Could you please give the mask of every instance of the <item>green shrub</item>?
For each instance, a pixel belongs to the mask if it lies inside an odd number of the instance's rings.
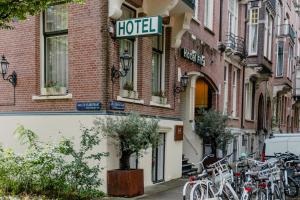
[[[107,155],[106,153],[91,153],[95,147],[100,143],[99,131],[93,128],[82,128],[82,132],[79,150],[75,149],[72,140],[64,138],[57,144],[46,144],[39,141],[37,135],[31,131],[21,126],[16,129],[20,142],[27,145],[26,151],[22,154],[16,154],[13,150],[0,148],[0,190],[3,195],[24,195],[22,194],[45,196],[58,199],[91,199],[105,195],[98,189],[102,182],[99,175],[103,169],[100,166],[100,159]],[[97,164],[93,166],[89,165],[90,161],[96,161]]]

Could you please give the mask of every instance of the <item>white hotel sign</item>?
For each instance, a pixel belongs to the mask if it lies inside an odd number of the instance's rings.
[[[155,17],[150,17],[138,18],[120,21],[117,21],[116,26],[116,36],[117,38],[130,37],[142,36],[153,35],[158,35],[162,34],[162,18],[161,16],[157,16]]]

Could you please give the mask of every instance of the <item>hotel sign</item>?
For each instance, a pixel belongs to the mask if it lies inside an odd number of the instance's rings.
[[[158,35],[162,34],[162,18],[161,16],[157,16],[155,17],[150,17],[138,18],[120,21],[117,21],[116,26],[116,36],[117,38],[130,37],[142,36],[153,35]]]
[[[185,48],[182,48],[181,51],[181,56],[186,59],[196,64],[203,66],[205,66],[205,56],[202,55],[194,51],[189,50]]]

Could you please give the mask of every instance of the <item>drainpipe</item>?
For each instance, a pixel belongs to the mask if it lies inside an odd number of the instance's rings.
[[[223,0],[220,0],[220,12],[219,27],[219,40],[221,43],[222,39],[222,20],[221,19],[223,15]]]
[[[248,64],[244,65],[243,66],[242,70],[243,68],[242,83],[242,103],[241,107],[242,105],[241,114],[241,124],[240,126],[242,130],[244,127],[244,102],[245,94],[244,96],[245,88],[245,73],[246,65]],[[245,41],[244,44],[246,49],[246,39],[247,33],[246,35],[247,31],[247,21],[245,21],[244,32],[244,40]],[[247,19],[247,4],[244,6],[245,10],[245,19]]]

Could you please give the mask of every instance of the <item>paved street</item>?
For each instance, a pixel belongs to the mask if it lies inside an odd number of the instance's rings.
[[[166,191],[155,194],[145,197],[139,198],[142,200],[181,200],[182,198],[182,186]]]

